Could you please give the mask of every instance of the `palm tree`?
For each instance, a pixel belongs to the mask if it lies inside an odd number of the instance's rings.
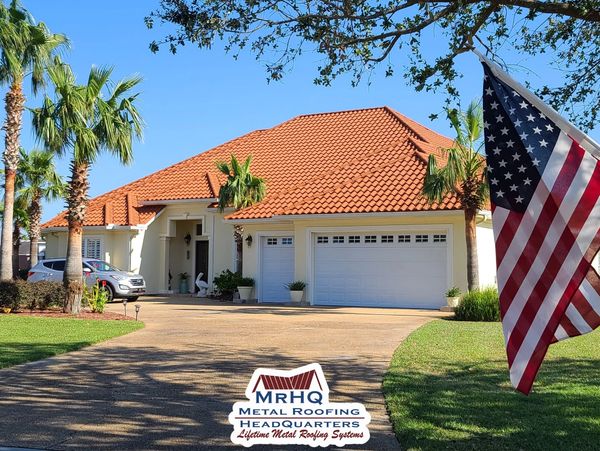
[[[266,196],[266,186],[264,180],[251,174],[250,169],[252,159],[250,155],[241,165],[233,154],[230,163],[222,162],[217,163],[217,169],[227,177],[226,182],[221,186],[219,191],[218,208],[222,212],[229,207],[237,210],[244,208],[261,201]],[[243,234],[243,228],[238,225],[234,227],[234,238],[236,242],[237,256],[237,263],[236,272],[242,273],[242,258],[243,248],[242,244]]]
[[[66,36],[59,34],[51,34],[44,23],[36,24],[32,17],[20,4],[17,0],[12,0],[8,7],[0,1],[0,83],[9,86],[5,99],[6,118],[4,127],[5,131],[5,144],[4,157],[5,175],[4,220],[2,224],[0,268],[0,280],[9,280],[12,276],[12,255],[13,216],[15,189],[15,178],[19,160],[20,138],[25,99],[23,92],[23,82],[26,76],[30,74],[33,92],[36,93],[43,84],[46,64],[50,61],[54,52],[60,47],[67,44]]]
[[[423,189],[423,193],[430,203],[441,203],[444,198],[450,194],[457,196],[464,211],[466,244],[467,248],[467,274],[468,290],[478,289],[479,283],[477,247],[476,236],[476,218],[478,211],[482,209],[489,198],[489,189],[484,156],[480,152],[482,146],[481,137],[483,119],[481,105],[474,100],[464,112],[451,111],[449,117],[456,134],[455,146],[446,150],[447,162],[444,167],[438,167],[435,156],[430,154]]]
[[[18,192],[20,197],[24,198],[29,222],[26,228],[30,242],[30,265],[35,266],[38,261],[38,251],[41,234],[42,200],[54,200],[64,196],[66,189],[63,179],[57,172],[54,164],[52,151],[33,150],[28,153],[21,149],[20,154],[20,160],[17,180],[21,179],[19,185],[23,186]]]
[[[19,251],[21,240],[21,234],[22,228],[27,228],[29,225],[29,218],[26,205],[26,201],[22,196],[18,195],[14,198],[13,213],[13,234],[11,240],[12,276],[14,279],[18,278],[20,268],[19,265]],[[3,205],[0,205],[0,216],[4,221],[4,209]],[[19,180],[17,178],[16,185],[18,187]],[[4,171],[1,172],[4,176]]]
[[[130,92],[142,81],[140,76],[127,78],[115,84],[109,82],[113,69],[92,67],[86,85],[77,85],[71,68],[56,57],[54,64],[48,67],[48,75],[54,86],[56,101],[45,96],[42,107],[33,110],[33,127],[38,139],[44,142],[46,148],[60,155],[71,152],[70,177],[67,189],[67,209],[68,231],[67,257],[64,279],[66,294],[64,311],[79,314],[83,287],[82,274],[82,236],[87,207],[89,184],[89,170],[102,152],[108,152],[117,157],[121,164],[130,164],[133,159],[133,138],[141,139],[143,122],[136,106],[137,95]]]

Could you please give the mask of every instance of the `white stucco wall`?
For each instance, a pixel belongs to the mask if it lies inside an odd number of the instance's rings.
[[[209,272],[208,279],[210,286],[215,275],[233,266],[233,225],[223,223],[223,215],[208,207],[209,202],[192,202],[183,204],[169,205],[151,222],[139,230],[100,230],[96,228],[84,230],[84,236],[102,237],[103,258],[121,268],[140,273],[145,277],[148,293],[158,293],[166,291],[168,287],[168,275],[169,269],[173,277],[172,288],[176,288],[178,284],[178,273],[187,272],[193,275],[195,270],[195,240],[209,240]],[[65,257],[67,244],[67,231],[44,231],[47,242],[47,258]],[[195,225],[198,221],[204,223],[203,236],[195,237]],[[189,232],[193,239],[189,246],[185,244],[184,237]]]
[[[172,274],[172,288],[175,292],[178,287],[178,274],[182,272],[195,273],[195,240],[209,240],[209,268],[208,280],[211,287],[214,277],[224,270],[234,268],[233,224],[223,220],[223,215],[208,207],[208,203],[195,202],[166,206],[154,220],[140,230],[86,230],[84,236],[102,236],[104,258],[119,267],[140,273],[145,277],[149,293],[164,293],[168,287],[168,271]],[[295,257],[295,280],[310,281],[309,240],[311,229],[328,228],[409,226],[413,227],[421,225],[447,227],[451,230],[451,279],[448,286],[458,286],[461,290],[466,291],[466,246],[464,234],[464,217],[460,212],[450,214],[422,215],[392,215],[384,217],[357,216],[331,219],[325,216],[321,218],[299,219],[276,223],[268,222],[243,225],[245,236],[252,235],[254,240],[251,246],[244,242],[243,275],[256,279],[260,278],[259,257],[260,236],[274,232],[287,233],[294,237]],[[495,259],[493,235],[490,223],[480,223],[477,228],[480,280],[482,286],[495,284]],[[47,258],[64,256],[66,252],[67,238],[66,232],[44,232],[47,245]],[[195,236],[195,224],[203,222],[203,236]],[[184,237],[188,232],[193,239],[189,246],[185,244]]]
[[[481,287],[491,286],[497,284],[496,273],[496,259],[494,237],[491,222],[485,222],[477,225],[476,233],[477,235],[477,246],[479,265],[479,279]]]

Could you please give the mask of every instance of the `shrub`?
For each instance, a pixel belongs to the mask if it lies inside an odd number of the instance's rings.
[[[463,295],[455,312],[455,319],[462,321],[500,321],[499,301],[498,292],[496,287],[489,287],[471,291]]]
[[[107,282],[103,281],[102,285],[96,284],[91,288],[84,286],[84,289],[82,301],[90,308],[92,312],[97,313],[103,313],[105,306],[109,299],[108,296],[108,291],[104,288]]]
[[[29,297],[29,304],[26,308],[33,309],[47,309],[51,307],[62,307],[65,299],[65,290],[63,285],[61,282],[41,281],[40,282],[28,283]]]
[[[214,285],[224,298],[232,298],[233,294],[237,290],[238,283],[241,278],[239,275],[229,270],[224,270],[223,272],[213,279]]]
[[[0,282],[0,307],[8,307],[15,311],[22,309],[27,309],[31,310],[38,309],[46,309],[50,307],[58,307],[62,306],[64,298],[64,289],[62,283],[58,282],[41,281],[34,283],[28,283],[23,280],[10,281]]]
[[[302,291],[306,288],[306,283],[302,281],[295,281],[285,285],[286,288],[291,291]]]
[[[238,280],[237,286],[247,287],[251,287],[254,286],[254,279],[249,277],[240,277]]]
[[[455,286],[451,288],[446,292],[446,297],[457,297],[461,295],[461,292],[459,288]]]
[[[0,281],[0,308],[9,308],[15,311],[18,310],[21,305],[21,298],[23,294],[22,290],[20,290],[17,282],[11,281]]]

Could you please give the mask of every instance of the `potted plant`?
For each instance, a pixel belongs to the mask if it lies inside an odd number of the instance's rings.
[[[240,302],[245,302],[249,300],[251,295],[254,284],[254,279],[247,277],[241,277],[238,282],[237,288],[240,298]]]
[[[304,281],[295,281],[285,285],[288,290],[290,291],[290,295],[292,303],[297,304],[301,303],[306,285]]]
[[[180,283],[179,290],[180,294],[188,293],[189,291],[188,281],[190,276],[187,272],[183,272],[179,274]]]
[[[454,308],[458,307],[459,302],[461,293],[460,289],[455,286],[451,288],[446,292],[447,307]]]

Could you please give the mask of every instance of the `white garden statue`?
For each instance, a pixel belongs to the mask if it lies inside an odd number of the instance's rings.
[[[199,290],[197,294],[197,297],[207,297],[208,283],[202,280],[201,279],[204,273],[200,272],[196,278],[195,283]]]

